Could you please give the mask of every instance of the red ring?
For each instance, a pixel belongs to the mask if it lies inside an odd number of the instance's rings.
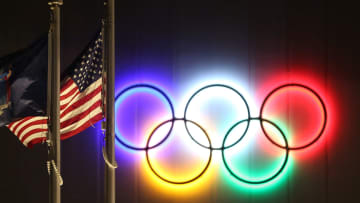
[[[324,132],[326,126],[327,120],[327,113],[325,104],[321,98],[319,94],[309,87],[301,84],[295,83],[291,83],[283,85],[282,85],[276,88],[269,93],[265,98],[261,106],[260,111],[260,116],[259,114],[260,119],[264,119],[263,114],[262,116],[264,109],[265,105],[269,98],[276,92],[281,89],[289,87],[299,87],[309,91],[316,96],[316,98],[320,101],[323,111],[323,123],[320,131],[316,137],[309,142],[304,144],[300,146],[295,146],[293,147],[289,146],[289,150],[297,150],[304,149],[310,146],[316,142],[317,142]],[[276,142],[267,134],[263,124],[263,122],[260,122],[262,130],[269,141],[273,143],[275,145],[283,149],[285,149],[285,147],[281,145]]]

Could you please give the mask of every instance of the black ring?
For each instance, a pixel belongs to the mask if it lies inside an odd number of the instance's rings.
[[[213,87],[221,87],[229,89],[233,91],[238,95],[239,95],[245,104],[247,109],[248,116],[247,120],[250,119],[250,109],[246,100],[242,94],[235,89],[227,85],[221,84],[212,84],[203,87],[198,90],[193,94],[192,95],[188,101],[185,107],[184,114],[184,119],[187,120],[186,116],[189,105],[192,99],[200,92],[205,89]],[[191,134],[185,121],[185,127],[188,133],[192,140],[202,147],[213,150],[221,150],[229,148],[237,144],[244,136],[247,132],[249,127],[249,123],[248,123],[244,132],[237,141],[232,144],[228,146],[223,146],[220,148],[214,148],[205,146],[198,142]]]
[[[175,117],[175,114],[173,105],[170,99],[165,92],[158,88],[158,87],[148,84],[136,84],[131,86],[130,86],[121,91],[115,98],[115,101],[123,94],[128,91],[132,89],[139,88],[149,88],[161,94],[167,101],[170,107],[172,116],[172,121]],[[172,124],[167,134],[160,142],[153,146],[142,147],[138,147],[132,146],[128,144],[123,141],[117,136],[115,136],[116,140],[120,142],[122,145],[128,148],[135,150],[142,150],[151,149],[156,147],[160,145],[167,139],[171,132],[174,124],[172,122]]]
[[[190,122],[197,126],[203,131],[207,138],[208,139],[210,148],[211,148],[211,141],[207,133],[206,132],[200,125],[193,121],[184,119],[185,118],[173,118],[173,119],[165,121],[158,125],[151,133],[147,141],[146,148],[146,159],[149,166],[152,172],[158,177],[164,181],[173,184],[186,184],[194,181],[201,177],[206,171],[208,168],[211,162],[212,156],[212,150],[210,150],[210,155],[207,163],[205,167],[198,175],[193,178],[189,180],[183,181],[175,181],[169,180],[163,177],[155,171],[156,170],[152,167],[148,152],[150,148],[148,147],[150,142],[151,138],[157,129],[163,125],[169,122],[172,122],[172,126],[174,123],[174,121],[178,121],[181,120],[185,122]]]
[[[319,94],[309,87],[301,84],[294,83],[290,83],[288,84],[282,85],[276,88],[269,93],[264,99],[260,109],[260,114],[259,116],[261,120],[263,117],[263,111],[266,103],[271,96],[272,95],[277,91],[283,88],[290,87],[300,87],[305,89],[309,91],[315,95],[320,102],[323,110],[324,116],[324,121],[320,132],[319,133],[313,140],[306,144],[296,147],[289,147],[290,150],[298,150],[306,148],[315,143],[322,135],[325,129],[327,121],[327,113],[325,104],[321,98]],[[281,145],[272,140],[270,136],[267,134],[262,122],[260,122],[261,124],[262,131],[263,131],[265,135],[269,140],[271,142],[275,145],[281,148],[285,147]]]
[[[222,158],[225,166],[229,173],[238,180],[248,184],[262,184],[268,182],[269,182],[278,176],[284,169],[288,161],[289,151],[288,142],[286,137],[280,127],[279,127],[274,123],[266,119],[260,118],[251,118],[249,119],[245,119],[238,122],[233,125],[228,131],[225,136],[223,140],[222,146],[224,146],[226,141],[226,139],[232,130],[238,125],[246,121],[247,121],[249,124],[251,120],[259,120],[261,124],[264,121],[269,123],[275,127],[281,134],[284,139],[285,143],[286,155],[284,160],[280,168],[275,174],[270,177],[263,180],[255,181],[245,180],[247,179],[242,178],[237,175],[231,170],[229,165],[227,164],[225,156],[225,150],[222,150]]]

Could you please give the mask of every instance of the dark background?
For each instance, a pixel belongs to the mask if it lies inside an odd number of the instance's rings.
[[[197,202],[359,202],[360,180],[359,148],[360,140],[359,132],[360,66],[359,60],[360,32],[358,8],[355,1],[324,1],[304,0],[282,1],[180,1],[176,0],[162,1],[116,0],[116,62],[117,80],[121,79],[122,73],[130,71],[139,72],[155,67],[154,72],[169,71],[175,75],[178,70],[183,70],[199,63],[210,65],[223,62],[235,64],[243,64],[250,78],[258,78],[280,68],[289,71],[294,66],[307,66],[312,71],[321,73],[321,80],[326,80],[336,97],[339,112],[337,120],[339,122],[336,139],[323,154],[308,161],[306,165],[293,174],[290,183],[280,191],[267,197],[258,197],[254,195],[222,195],[220,187],[217,193],[185,200]],[[47,154],[45,146],[39,145],[30,150],[26,148],[3,126],[0,131],[2,145],[0,149],[0,202],[30,202],[39,203],[48,201],[48,177],[45,164]],[[100,152],[101,143],[97,130],[89,129],[80,134],[62,142],[62,173],[65,183],[62,189],[62,202],[103,202],[103,162]],[[33,1],[13,0],[0,3],[0,56],[25,47],[33,40],[48,30],[48,10],[47,1]],[[70,64],[95,33],[102,15],[102,0],[87,1],[83,0],[65,1],[62,10],[62,71]],[[139,180],[135,180],[130,165],[117,169],[117,202],[185,202],[156,194],[151,194],[151,188],[143,189]]]

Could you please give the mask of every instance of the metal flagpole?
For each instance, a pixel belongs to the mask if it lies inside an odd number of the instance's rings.
[[[51,202],[52,190],[50,186],[52,182],[51,173],[51,164],[52,156],[51,137],[50,120],[51,116],[52,100],[51,90],[52,86],[52,78],[53,58],[53,35],[54,29],[53,16],[51,12],[50,14],[50,27],[48,35],[48,65],[47,86],[47,109],[48,123],[47,121],[48,126],[47,143],[48,151],[48,155],[47,166],[49,177],[49,202]]]
[[[105,164],[105,180],[104,185],[105,193],[105,203],[115,203],[115,168],[110,165],[116,165],[115,158],[115,153],[114,144],[115,140],[114,133],[114,91],[115,69],[115,13],[114,0],[105,0],[105,11],[104,44],[104,62],[106,74],[106,106],[105,113],[106,123],[105,146],[105,150],[106,156],[110,164]]]
[[[50,81],[48,81],[48,88],[52,89],[47,91],[50,95],[50,103],[51,107],[47,109],[50,110],[49,127],[49,134],[48,138],[51,138],[48,140],[49,148],[49,157],[48,168],[52,167],[53,170],[50,170],[49,203],[61,203],[61,194],[60,187],[62,184],[60,173],[60,100],[60,47],[60,8],[63,3],[63,0],[53,0],[48,3],[50,7],[51,19],[50,32],[49,36],[51,37],[49,45],[49,61],[51,69],[48,74]]]

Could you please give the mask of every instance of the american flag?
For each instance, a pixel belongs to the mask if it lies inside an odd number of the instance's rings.
[[[90,42],[88,46],[69,68],[67,75],[61,83],[60,98],[60,132],[62,140],[68,138],[81,132],[103,118],[102,105],[102,72],[103,68],[102,49],[102,36],[101,31],[96,38]],[[45,142],[48,128],[47,126],[48,118],[45,116],[29,116],[11,123],[7,126],[10,130],[25,146],[30,147],[35,144]]]

